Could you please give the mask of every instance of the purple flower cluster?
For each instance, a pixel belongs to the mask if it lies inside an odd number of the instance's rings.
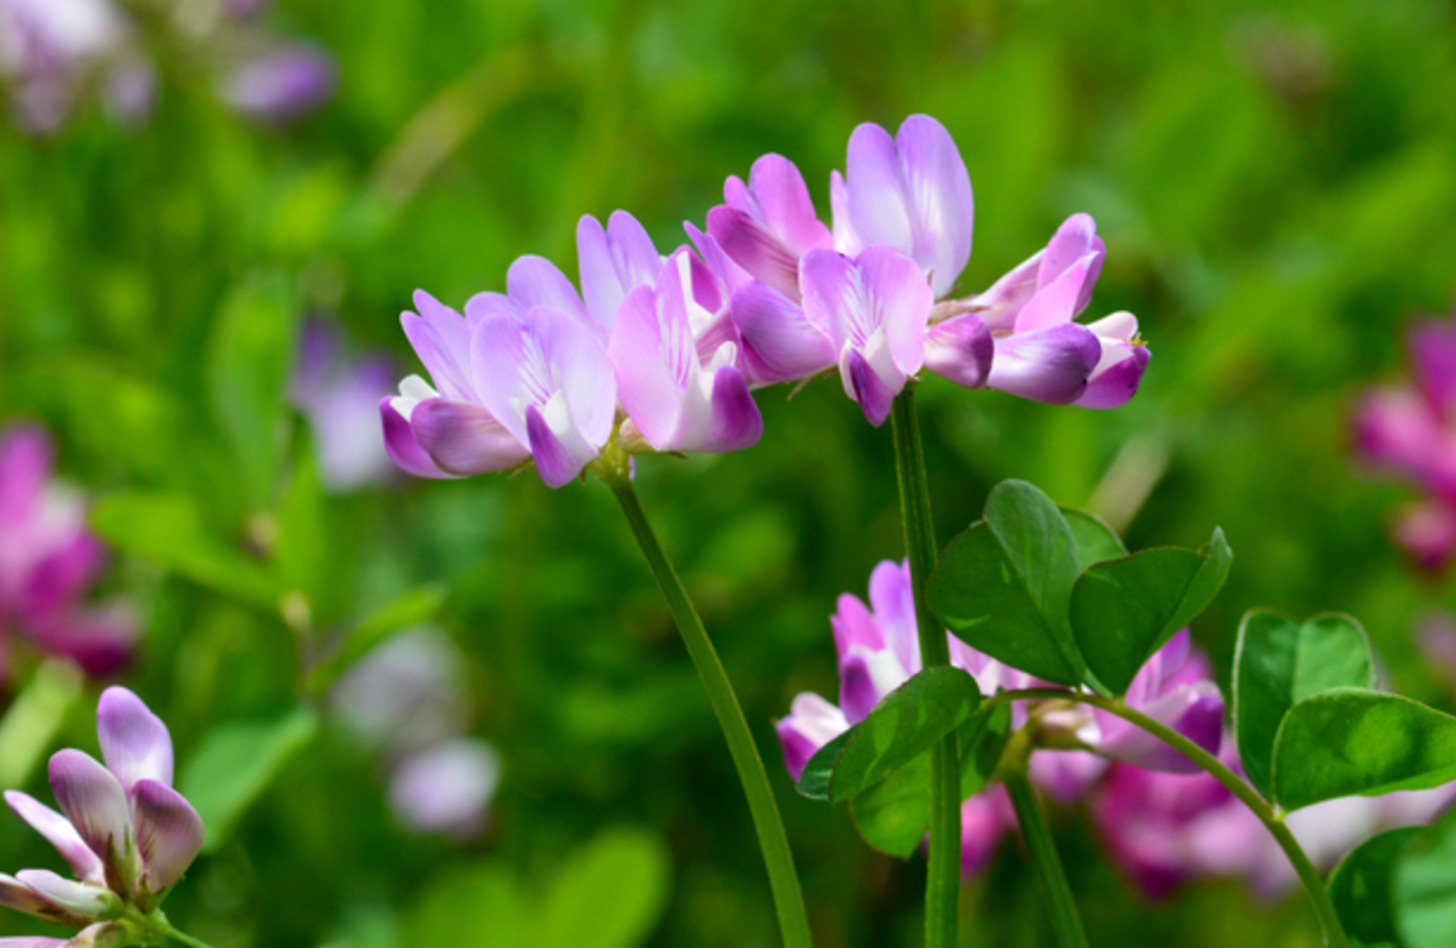
[[[4,678],[16,632],[45,652],[73,659],[92,675],[105,676],[118,670],[129,657],[138,632],[128,609],[117,603],[88,608],[83,602],[105,560],[105,548],[86,527],[84,499],[51,479],[53,452],[50,440],[40,428],[16,426],[0,432],[0,678]]]
[[[837,706],[811,692],[794,697],[790,714],[776,723],[788,771],[797,780],[809,759],[825,744],[868,715],[885,696],[922,669],[909,566],[886,561],[877,566],[870,579],[868,604],[851,594],[841,595],[831,622],[839,659],[840,694]],[[1192,762],[1115,717],[1068,701],[1041,701],[1014,705],[1012,727],[1019,728],[1031,721],[1053,746],[1033,752],[1029,774],[1037,785],[1063,803],[1074,804],[1103,773],[1111,759],[1149,770],[1185,773],[1196,769]],[[1220,749],[1224,704],[1204,656],[1192,648],[1186,629],[1173,638],[1142,668],[1126,694],[1127,703],[1172,727],[1214,754]],[[999,784],[963,803],[963,869],[970,874],[986,864],[1004,833],[1014,825],[1014,814]],[[973,675],[983,694],[1032,687],[1055,687],[985,656],[947,632],[953,665]]]
[[[421,291],[402,319],[407,336],[432,380],[411,376],[380,405],[387,447],[400,468],[423,477],[465,476],[507,469],[532,461],[545,484],[558,488],[578,476],[613,440],[627,452],[725,452],[752,446],[763,426],[751,389],[835,373],[872,425],[881,425],[906,381],[926,369],[969,388],[990,387],[1045,402],[1112,408],[1133,396],[1149,357],[1132,314],[1118,313],[1084,326],[1072,321],[1087,307],[1106,252],[1091,217],[1076,214],[1060,227],[1047,246],[979,295],[947,299],[970,256],[973,204],[969,174],[948,132],[932,118],[920,114],[906,119],[895,138],[875,124],[861,125],[850,138],[845,175],[831,175],[832,227],[819,220],[803,177],[791,161],[770,153],[754,163],[747,182],[731,176],[704,229],[685,224],[690,242],[664,257],[632,215],[617,210],[605,226],[588,214],[577,232],[580,292],[554,264],[538,256],[521,256],[508,270],[505,293],[479,293],[460,313]]]
[[[118,944],[105,938],[115,926],[109,923],[131,908],[145,914],[156,908],[189,867],[202,845],[204,829],[200,817],[184,797],[172,788],[173,750],[168,729],[135,694],[119,686],[104,691],[97,709],[98,732],[104,765],[82,751],[66,748],[50,758],[49,779],[62,814],[19,791],[6,791],[5,799],[11,808],[54,846],[70,866],[76,878],[70,880],[48,870],[23,870],[13,876],[0,874],[0,904],[62,924],[88,928],[73,940],[37,938],[4,942],[41,948],[93,943]]]
[[[376,404],[382,392],[388,391],[394,376],[394,361],[384,352],[373,352],[356,356],[349,352],[340,327],[320,319],[306,320],[300,334],[290,396],[293,403],[306,417],[315,440],[322,482],[332,491],[342,492],[376,484],[387,479],[395,470],[379,438]]]
[[[10,87],[12,103],[22,126],[38,132],[50,131],[62,124],[88,89],[99,84],[109,109],[121,119],[136,120],[149,114],[155,94],[156,73],[143,30],[147,21],[129,14],[127,5],[110,0],[0,0],[0,80]],[[212,9],[180,11],[178,0],[161,0],[155,22],[186,22],[186,52],[204,69],[218,75],[219,95],[240,112],[263,121],[286,121],[314,108],[331,94],[336,79],[332,58],[309,43],[272,38],[254,22],[264,5],[263,0],[217,0],[201,5]]]
[[[1404,386],[1373,389],[1365,395],[1353,418],[1354,443],[1359,456],[1374,468],[1401,475],[1426,493],[1425,501],[1405,512],[1396,527],[1396,539],[1422,567],[1434,570],[1445,566],[1456,553],[1456,322],[1427,319],[1413,326],[1406,337],[1413,379]]]

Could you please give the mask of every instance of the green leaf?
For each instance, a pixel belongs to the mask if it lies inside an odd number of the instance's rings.
[[[855,729],[853,726],[822,746],[806,763],[797,784],[797,791],[808,798],[829,802],[830,798],[829,792],[831,776],[844,746],[853,735]]]
[[[1071,599],[1071,621],[1077,642],[1095,676],[1117,695],[1125,691],[1143,664],[1163,645],[1208,605],[1226,580],[1232,556],[1221,530],[1216,529],[1209,544],[1199,551],[1177,548],[1154,548],[1090,567],[1076,582]]]
[[[1078,555],[1072,530],[1054,504],[1041,491],[1026,482],[1011,480],[995,486],[987,500],[983,518],[948,544],[927,584],[928,605],[966,643],[997,659],[1041,678],[1066,685],[1081,682],[1083,665],[1068,623],[1068,603],[1078,570]]]
[[[867,844],[878,851],[902,859],[907,858],[915,852],[928,829],[930,814],[930,774],[929,753],[924,753],[854,798],[850,805],[851,814],[858,831]]]
[[[1274,799],[1289,812],[1328,799],[1355,794],[1378,795],[1401,790],[1426,789],[1456,779],[1456,718],[1404,697],[1355,688],[1325,690],[1294,705],[1284,718],[1274,743],[1273,780]]]
[[[1396,918],[1396,927],[1404,948],[1449,948],[1456,930],[1456,810],[1452,810],[1432,826],[1420,831],[1406,846],[1392,873],[1391,896]]]
[[[532,920],[536,918],[534,900],[506,868],[493,861],[445,871],[431,877],[407,918],[404,944],[428,946],[442,945],[490,945],[496,948],[531,948],[534,944],[531,935]]]
[[[249,721],[226,724],[213,732],[183,770],[178,786],[203,818],[206,832],[202,850],[212,853],[225,842],[246,810],[267,789],[289,758],[313,740],[318,728],[317,716],[311,709],[300,707],[276,721]]]
[[[332,657],[316,666],[309,675],[309,688],[316,693],[326,690],[334,680],[394,633],[406,628],[430,621],[444,604],[446,593],[445,586],[432,584],[410,590],[381,607],[361,621],[346,634]]]
[[[91,522],[96,531],[118,549],[154,562],[208,588],[271,610],[276,608],[282,591],[277,581],[258,563],[233,549],[211,532],[193,498],[184,494],[159,492],[123,491],[100,499],[92,509]]]
[[[311,445],[305,445],[298,455],[278,513],[278,534],[274,552],[277,573],[287,590],[302,593],[315,609],[324,597],[327,572],[332,560],[328,546],[331,532],[328,527],[325,498],[317,467],[316,454]]]
[[[1011,710],[1010,705],[999,705],[987,711],[983,706],[960,730],[961,795],[963,800],[980,791],[990,779],[999,763],[1009,735]]]
[[[925,669],[884,697],[852,731],[834,765],[829,784],[829,799],[836,803],[851,799],[923,753],[933,744],[968,721],[980,705],[981,696],[974,679],[967,672],[948,666]]]
[[[1376,681],[1368,640],[1362,627],[1351,617],[1334,614],[1316,616],[1299,625],[1284,616],[1265,610],[1253,610],[1245,615],[1240,625],[1233,675],[1233,717],[1240,759],[1252,784],[1267,797],[1271,795],[1274,746],[1278,728],[1288,710],[1298,702],[1328,688],[1343,687],[1374,688]]]
[[[1128,550],[1111,526],[1093,513],[1074,508],[1059,506],[1061,513],[1072,533],[1080,569],[1085,570],[1094,564],[1127,556]]]
[[[252,279],[241,284],[224,303],[214,325],[206,355],[207,380],[212,409],[221,430],[228,437],[256,508],[263,508],[271,496],[282,455],[287,414],[286,393],[293,360],[297,307],[284,282],[276,279]]]
[[[618,828],[604,831],[574,853],[554,873],[554,880],[540,907],[540,929],[534,944],[540,948],[631,948],[642,943],[657,926],[667,902],[671,866],[666,847],[657,835],[641,830]]]
[[[1406,843],[1418,830],[1413,827],[1404,827],[1382,833],[1369,839],[1347,855],[1330,876],[1327,887],[1341,924],[1355,948],[1398,948],[1392,910],[1392,873],[1396,860]]]
[[[67,660],[47,659],[39,665],[0,719],[0,787],[21,787],[28,783],[36,765],[40,762],[84,690],[85,679],[79,669]]]

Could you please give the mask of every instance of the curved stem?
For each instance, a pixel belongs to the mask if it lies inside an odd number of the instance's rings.
[[[919,644],[924,668],[950,664],[949,644],[944,628],[930,612],[924,592],[926,580],[938,557],[918,418],[914,400],[916,382],[910,380],[893,402],[891,414],[902,519],[916,611]],[[959,779],[959,749],[954,731],[930,749],[931,785],[926,921],[926,948],[953,948],[957,943],[961,848],[961,801]]]
[[[999,693],[983,703],[983,709],[1021,699],[1034,699],[1072,701],[1096,707],[1136,725],[1185,755],[1234,794],[1265,825],[1290,861],[1314,907],[1324,933],[1325,943],[1332,948],[1350,948],[1341,923],[1320,875],[1280,816],[1250,785],[1216,757],[1177,731],[1121,702],[1090,693],[1051,689],[1026,689]]]
[[[1051,924],[1058,944],[1064,948],[1087,948],[1088,944],[1073,896],[1039,802],[1029,781],[1024,765],[1006,769],[1001,775],[1015,812],[1044,896],[1051,913]]]
[[[618,501],[663,594],[697,670],[727,742],[748,802],[770,880],[785,948],[809,948],[812,943],[803,899],[787,837],[764,765],[730,681],[703,624],[653,530],[630,479],[625,463],[597,469]]]

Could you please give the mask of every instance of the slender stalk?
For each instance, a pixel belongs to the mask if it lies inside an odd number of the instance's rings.
[[[1072,701],[1096,707],[1136,725],[1182,753],[1226,787],[1265,825],[1290,861],[1312,903],[1324,933],[1325,943],[1332,948],[1349,948],[1349,944],[1335,909],[1320,875],[1280,816],[1249,784],[1214,756],[1177,731],[1119,701],[1089,693],[1050,689],[1026,689],[999,693],[986,701],[982,708],[1022,699],[1035,699]]]
[[[651,526],[624,464],[600,467],[596,469],[615,496],[662,591],[703,684],[727,742],[748,802],[770,880],[785,948],[810,948],[812,942],[802,895],[787,837],[764,765],[732,685],[701,620]]]
[[[892,404],[892,423],[902,520],[910,569],[922,661],[925,668],[951,664],[946,632],[930,612],[924,592],[927,578],[938,557],[919,422],[914,399],[916,383],[911,379]],[[958,905],[960,887],[961,817],[959,750],[954,731],[930,749],[931,785],[928,867],[925,926],[927,948],[953,948],[957,943]]]
[[[1088,944],[1074,899],[1042,810],[1023,766],[1010,768],[1000,774],[1009,796],[1035,869],[1042,893],[1051,914],[1051,924],[1058,944],[1064,948],[1087,948]]]
[[[208,944],[185,933],[174,927],[159,909],[145,915],[134,909],[128,909],[121,919],[122,923],[129,923],[128,927],[134,935],[142,939],[142,944],[164,948],[212,948]]]

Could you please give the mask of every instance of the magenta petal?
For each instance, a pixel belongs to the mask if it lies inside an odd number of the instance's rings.
[[[805,692],[797,695],[792,702],[790,715],[776,722],[775,728],[783,750],[786,767],[791,777],[797,781],[809,759],[828,742],[847,730],[849,723],[842,711],[817,694]]]
[[[924,368],[967,388],[978,388],[985,385],[990,373],[995,350],[993,335],[986,323],[977,314],[964,314],[933,326],[927,331],[924,355]]]
[[[1446,415],[1456,408],[1456,328],[1449,322],[1429,320],[1418,324],[1408,332],[1407,340],[1414,377],[1420,390],[1434,411]]]
[[[1137,391],[1151,354],[1147,346],[1139,344],[1118,344],[1126,348],[1125,355],[1119,360],[1105,367],[1100,366],[1089,379],[1087,388],[1075,402],[1079,406],[1096,409],[1110,409],[1119,407],[1127,402]]]
[[[110,868],[122,865],[128,851],[129,806],[126,792],[116,776],[84,752],[66,748],[52,756],[49,765],[49,778],[53,791],[62,810],[90,849]]]
[[[1090,274],[1095,266],[1100,267],[1100,257],[1092,253],[1088,253],[1063,270],[1053,281],[1040,287],[1017,315],[1015,323],[1015,333],[1023,334],[1069,322],[1078,312],[1077,305]]]
[[[569,280],[554,263],[541,256],[528,254],[517,258],[509,269],[507,277],[508,296],[524,313],[537,306],[543,306],[564,312],[583,321],[588,319],[581,299]]]
[[[566,485],[576,478],[587,463],[577,459],[565,446],[548,425],[539,409],[534,404],[527,408],[526,423],[532,456],[540,478],[547,486],[555,489]]]
[[[756,383],[795,381],[806,378],[835,365],[835,350],[826,331],[808,318],[802,308],[766,284],[754,280],[734,292],[730,306],[744,348],[743,357],[752,381]]]
[[[45,651],[72,659],[92,678],[103,678],[119,671],[130,661],[139,632],[135,614],[128,603],[114,603],[97,608],[85,609],[72,605],[29,620],[31,636]]]
[[[849,723],[858,723],[872,711],[884,695],[872,671],[870,658],[864,654],[856,652],[844,657],[839,664],[840,686],[840,705]]]
[[[406,336],[437,387],[446,397],[468,401],[472,392],[470,372],[470,328],[464,317],[454,310],[438,302],[433,296],[421,290],[413,295],[418,314],[406,311],[400,318]]]
[[[1064,272],[1086,256],[1092,256],[1092,265],[1084,272],[1080,290],[1075,299],[1073,315],[1082,312],[1088,304],[1100,273],[1105,255],[1105,245],[1096,232],[1096,223],[1090,215],[1080,212],[1068,218],[1053,236],[1040,260],[1037,279],[1038,286],[1045,286],[1053,282]]]
[[[431,478],[449,478],[454,476],[440,469],[418,442],[409,421],[394,408],[393,397],[385,396],[379,403],[384,442],[387,454],[398,467],[412,475]]]
[[[778,154],[767,154],[757,159],[751,170],[749,187],[769,230],[797,255],[801,255],[811,248],[832,246],[832,238],[828,229],[818,218],[802,175],[792,162]]]
[[[854,258],[864,289],[863,306],[870,311],[864,323],[883,329],[886,343],[897,368],[907,376],[918,372],[923,365],[927,322],[934,302],[934,294],[923,272],[914,260],[890,248],[871,247]]]
[[[85,531],[80,521],[78,509],[77,521],[69,529],[74,531],[69,538],[33,566],[20,593],[20,601],[16,607],[19,611],[33,615],[39,615],[64,606],[81,595],[93,584],[106,556],[105,548],[96,537]]]
[[[154,894],[164,891],[177,881],[191,864],[200,850],[204,839],[204,827],[201,818],[185,798],[169,786],[154,780],[141,780],[136,784],[134,798],[137,846],[144,867],[146,888]]]
[[[53,451],[50,439],[42,428],[27,425],[10,428],[0,436],[0,525],[29,517],[50,475]]]
[[[1053,404],[1070,404],[1083,394],[1088,376],[1100,359],[1101,345],[1097,337],[1083,326],[1071,322],[1027,334],[1018,333],[995,339],[995,353],[987,383],[988,387],[1038,401]]]
[[[887,647],[876,617],[859,597],[846,593],[840,595],[837,601],[837,609],[830,619],[838,656],[842,661],[856,648],[868,651],[880,651]]]
[[[73,826],[66,818],[28,795],[18,791],[10,790],[4,792],[5,801],[15,813],[50,842],[68,863],[78,878],[90,882],[104,882],[104,867],[100,858],[93,852]]]
[[[1225,707],[1221,694],[1211,681],[1176,687],[1139,710],[1176,730],[1215,756],[1220,748]],[[1144,769],[1173,773],[1194,773],[1200,769],[1192,760],[1138,728],[1130,727],[1117,730],[1110,738],[1099,743],[1096,749],[1100,755],[1133,764]]]
[[[913,595],[913,587],[907,561],[880,561],[872,572],[869,583],[869,601],[885,645],[893,652],[903,668],[912,673],[917,672],[922,665]]]
[[[470,403],[431,398],[416,405],[411,418],[411,427],[416,441],[442,471],[459,476],[478,475],[512,468],[530,457],[526,448],[483,407]]]
[[[709,431],[702,444],[695,449],[704,452],[727,452],[745,449],[757,444],[762,435],[763,427],[762,416],[740,371],[732,366],[723,366],[714,373],[711,398],[712,420]]]
[[[112,686],[103,692],[97,708],[97,723],[101,749],[106,765],[129,793],[136,782],[145,778],[171,786],[174,767],[172,742],[166,725],[132,691],[120,686]]]
[[[1046,250],[1041,250],[1002,276],[986,291],[970,298],[968,302],[977,308],[977,313],[994,331],[1009,332],[1015,327],[1017,315],[1037,291],[1039,267]]]
[[[912,115],[903,122],[895,140],[912,211],[913,258],[931,276],[935,297],[948,294],[971,255],[974,208],[971,184],[966,167],[950,134],[937,120],[925,115]]]
[[[895,142],[882,127],[866,122],[854,130],[849,141],[845,177],[849,216],[856,234],[864,246],[885,245],[913,254],[915,247],[913,223],[909,215],[910,205],[901,175],[898,149]]]
[[[608,354],[616,374],[619,400],[623,409],[643,436],[657,449],[664,450],[677,429],[688,370],[685,360],[697,358],[686,324],[686,313],[682,311],[680,323],[667,336],[677,343],[677,351],[669,353],[658,313],[658,296],[668,289],[661,285],[657,291],[645,286],[631,292],[620,307],[608,348]]]
[[[840,367],[846,381],[846,391],[860,406],[866,418],[872,426],[879,427],[889,415],[893,401],[899,390],[886,383],[858,350],[849,350],[846,365]],[[899,380],[903,388],[903,377]]]
[[[770,233],[746,212],[727,206],[719,206],[710,210],[707,219],[708,231],[726,255],[756,279],[768,284],[795,302],[801,297],[798,282],[799,256]]]
[[[1414,507],[1403,515],[1396,526],[1395,540],[1413,559],[1419,568],[1434,571],[1442,569],[1456,553],[1456,513],[1445,500],[1432,500]]]
[[[988,867],[1006,833],[1015,825],[1015,816],[1003,786],[993,785],[963,802],[961,812],[962,840],[961,871],[964,877],[977,876]]]

